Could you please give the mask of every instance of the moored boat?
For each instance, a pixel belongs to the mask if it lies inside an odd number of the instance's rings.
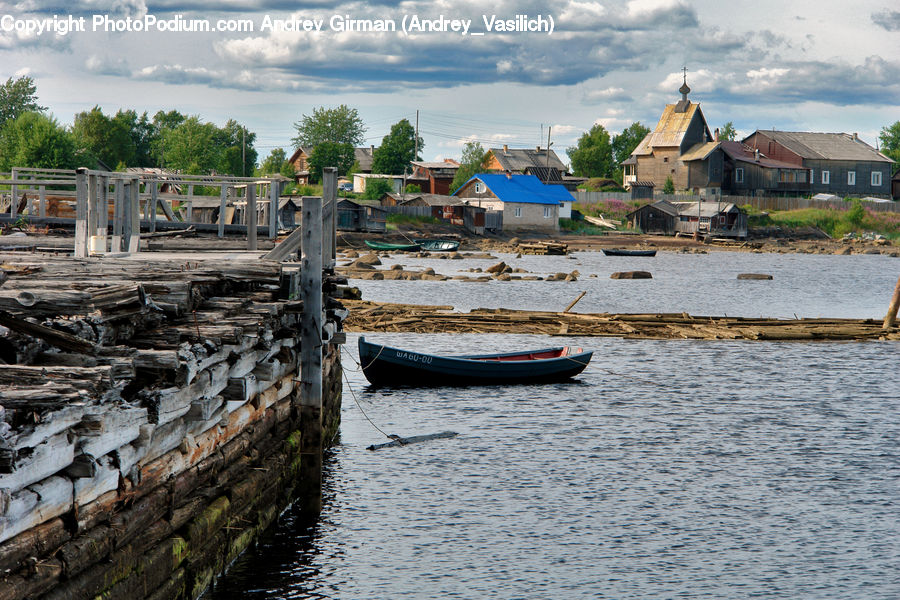
[[[434,252],[446,251],[450,252],[458,250],[460,242],[451,240],[433,239],[414,239],[415,243],[419,244],[422,250]]]
[[[365,240],[365,244],[372,249],[382,251],[397,251],[416,252],[421,250],[422,246],[417,243],[390,243]]]
[[[496,354],[442,356],[404,350],[368,342],[361,336],[358,343],[360,362],[365,376],[373,385],[406,386],[451,386],[541,383],[566,381],[582,372],[592,358],[592,351],[585,352],[581,348],[561,347]]]
[[[656,255],[657,251],[655,250],[643,250],[629,249],[613,248],[607,249],[605,248],[601,250],[607,256],[640,256],[651,257]]]

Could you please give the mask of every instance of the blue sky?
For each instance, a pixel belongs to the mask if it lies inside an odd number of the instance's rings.
[[[0,78],[29,74],[37,84],[40,101],[63,123],[71,123],[75,113],[99,105],[109,113],[123,107],[150,111],[175,109],[220,124],[233,117],[255,131],[261,159],[274,147],[290,148],[294,122],[317,106],[343,104],[357,108],[368,126],[367,141],[377,146],[394,121],[419,115],[425,158],[458,157],[462,144],[471,138],[487,146],[531,147],[546,142],[547,127],[551,125],[553,146],[560,154],[597,121],[616,133],[636,120],[652,128],[666,103],[676,101],[685,65],[692,100],[699,101],[712,129],[732,120],[741,134],[760,128],[853,133],[874,145],[880,128],[900,119],[900,9],[893,0],[793,1],[634,0],[627,2],[555,1],[497,2],[490,6],[472,1],[326,2],[166,0],[89,0],[72,4],[56,0],[0,0],[0,26],[53,17],[85,17],[86,31],[64,35],[0,31]],[[244,20],[253,24],[253,32],[93,31],[94,14],[115,19],[159,19]],[[449,31],[407,34],[400,30],[404,16],[471,20],[470,35]],[[518,13],[553,21],[553,32],[486,32],[483,18],[513,19]],[[332,18],[394,22],[398,32],[334,31],[328,26]],[[322,21],[321,31],[260,31],[265,18]]]

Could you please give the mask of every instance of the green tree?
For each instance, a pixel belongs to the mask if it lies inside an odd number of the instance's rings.
[[[484,172],[486,165],[487,153],[479,142],[467,142],[464,147],[462,152],[460,166],[453,179],[449,188],[450,195],[452,194],[473,176],[478,173]]]
[[[380,146],[374,151],[372,171],[377,173],[402,175],[412,160],[422,160],[416,153],[416,131],[408,119],[403,119],[391,127],[389,134],[384,137]],[[421,137],[418,137],[418,151],[424,147],[424,143]]]
[[[391,180],[384,178],[369,178],[366,182],[366,188],[362,199],[371,200],[379,200],[385,193],[393,192],[393,186]]]
[[[219,172],[236,176],[252,175],[257,161],[257,153],[253,146],[256,138],[256,134],[247,130],[247,128],[230,118],[223,128],[217,130],[214,143],[220,148],[221,155],[220,164],[216,167]]]
[[[350,167],[354,161],[354,146],[348,143],[328,142],[321,142],[315,146],[308,159],[309,177],[311,182],[316,183],[320,181],[322,172],[325,167],[337,167],[339,175],[346,173],[346,169]]]
[[[165,141],[167,133],[180,125],[188,118],[175,110],[167,112],[159,111],[154,115],[151,125],[151,133],[149,137],[150,143],[150,151],[153,165],[162,167],[166,165],[166,148]]]
[[[41,112],[46,110],[46,107],[37,105],[36,87],[31,77],[23,76],[14,80],[10,77],[0,88],[0,129],[8,121],[14,120],[21,114],[28,112]]]
[[[629,158],[631,154],[644,138],[650,133],[650,129],[644,126],[639,122],[633,122],[629,127],[625,129],[619,134],[614,136],[612,140],[613,153],[616,165],[615,168],[618,172],[622,163]]]
[[[719,135],[719,140],[730,141],[735,141],[737,134],[732,121],[728,121],[720,130]]]
[[[571,162],[573,171],[576,176],[585,177],[613,177],[615,170],[615,164],[610,136],[606,129],[601,124],[595,124],[590,130],[579,138],[577,145],[566,150]]]
[[[879,139],[882,153],[888,156],[898,163],[900,163],[900,120],[891,125],[883,127],[879,135]],[[895,170],[899,165],[894,165]]]
[[[343,104],[335,108],[315,107],[310,115],[303,115],[300,121],[294,124],[297,134],[292,140],[295,149],[302,147],[313,147],[309,163],[311,179],[318,181],[323,166],[336,166],[340,175],[346,174],[354,161],[354,148],[362,144],[366,129],[356,109],[352,109]],[[318,145],[329,144],[326,148],[318,149]]]
[[[71,134],[51,117],[35,112],[24,112],[14,119],[6,122],[0,130],[0,171],[10,171],[13,166],[24,166],[42,168],[63,168],[68,169],[76,167],[74,142]]]
[[[675,188],[673,180],[669,175],[664,183],[663,190],[663,194],[670,194],[670,195],[675,193]]]
[[[110,170],[120,163],[128,165],[133,165],[135,161],[135,147],[130,128],[126,119],[112,119],[103,113],[99,107],[95,106],[91,110],[76,114],[72,130],[79,158],[86,162],[85,166],[98,166],[97,160],[102,161]]]
[[[134,155],[132,166],[148,167],[156,165],[152,155],[152,144],[154,132],[154,127],[146,111],[139,116],[134,110],[126,110],[120,109],[112,119],[112,122],[128,131],[134,148]]]
[[[259,175],[269,175],[277,173],[281,171],[283,165],[286,160],[286,151],[282,148],[274,148],[262,163],[259,168]]]
[[[165,149],[165,167],[192,174],[205,174],[218,168],[222,159],[222,148],[215,143],[219,131],[214,124],[202,122],[199,116],[190,116],[176,127],[163,131],[161,141]]]

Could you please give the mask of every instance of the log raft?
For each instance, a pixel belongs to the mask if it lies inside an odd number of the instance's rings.
[[[226,566],[264,530],[303,487],[300,475],[309,470],[299,450],[303,441],[299,382],[300,326],[304,304],[295,299],[299,267],[249,256],[212,258],[166,259],[150,254],[94,260],[0,253],[3,277],[0,292],[0,600],[83,598],[197,598]],[[345,309],[330,297],[344,278],[332,277],[325,280],[323,328],[333,333],[323,345],[322,438],[326,444],[336,438],[340,415],[341,372],[339,345]]]
[[[343,300],[351,315],[345,322],[346,330],[352,332],[476,333],[510,333],[543,335],[596,336],[650,339],[755,340],[781,341],[798,340],[833,340],[850,341],[900,339],[900,329],[884,329],[879,319],[783,319],[695,316],[684,313],[615,314],[536,311],[501,309],[477,309],[466,312],[457,312],[450,306],[435,306],[379,303],[357,300]]]

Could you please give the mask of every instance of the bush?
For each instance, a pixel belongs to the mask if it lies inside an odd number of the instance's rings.
[[[379,200],[384,194],[392,192],[393,188],[391,180],[383,178],[376,178],[374,179],[368,179],[366,183],[366,188],[363,194],[363,199],[372,200]]]

